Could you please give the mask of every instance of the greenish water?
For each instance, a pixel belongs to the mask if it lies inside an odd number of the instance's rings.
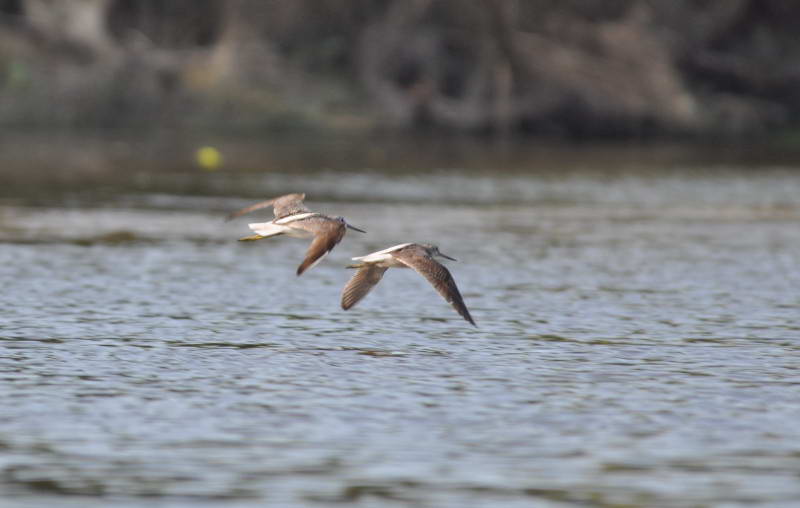
[[[684,148],[537,147],[482,150],[468,146],[409,149],[365,143],[361,152],[351,145],[218,144],[227,162],[219,171],[203,172],[192,166],[193,144],[57,140],[6,145],[0,197],[0,450],[0,490],[4,506],[186,506],[421,506],[436,507],[535,506],[795,506],[800,500],[800,220],[800,168],[786,155],[752,160],[755,152],[697,152]],[[369,234],[350,233],[328,258],[300,278],[293,275],[307,242],[284,238],[244,245],[234,240],[247,233],[246,219],[223,223],[224,213],[258,199],[291,191],[307,192],[310,208],[346,218]],[[460,262],[448,264],[479,327],[469,326],[415,272],[395,270],[358,306],[346,313],[337,306],[349,258],[407,241],[432,241]]]

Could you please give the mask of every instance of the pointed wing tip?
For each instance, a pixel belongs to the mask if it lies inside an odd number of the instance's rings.
[[[296,275],[299,277],[313,265],[313,262],[310,262],[308,258],[307,258],[303,260],[303,261],[298,267],[296,271]]]
[[[466,321],[476,328],[478,327],[465,305],[464,306],[462,300],[462,306],[459,306],[452,302],[451,303],[455,309],[463,318]]]
[[[352,292],[348,290],[346,285],[342,292],[340,304],[342,309],[346,311],[354,307],[357,302],[360,301],[358,298],[354,298]]]
[[[340,304],[342,309],[346,311],[352,308],[361,299],[353,297],[352,291],[348,291],[348,287],[346,285],[342,293]]]

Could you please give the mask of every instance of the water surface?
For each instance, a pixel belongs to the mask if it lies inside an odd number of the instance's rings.
[[[484,154],[469,164],[446,153],[428,160],[351,157],[349,149],[333,151],[334,168],[285,148],[274,165],[271,151],[252,146],[217,172],[200,172],[179,149],[170,164],[134,167],[142,146],[122,143],[84,154],[97,168],[53,144],[36,168],[15,158],[3,178],[14,183],[0,191],[0,373],[0,489],[6,506],[332,506],[348,503],[360,506],[794,506],[800,499],[800,292],[800,172],[789,158],[754,163],[675,151],[590,150],[509,157]],[[287,239],[241,244],[248,219],[223,223],[224,213],[256,199],[295,190],[307,192],[313,209],[344,216],[369,234],[350,233],[325,261],[298,279],[295,275],[306,241]],[[373,293],[348,313],[337,306],[349,257],[408,241],[432,241],[460,262],[448,264],[479,327],[468,325],[415,272],[392,269]],[[72,170],[45,183],[56,154]]]

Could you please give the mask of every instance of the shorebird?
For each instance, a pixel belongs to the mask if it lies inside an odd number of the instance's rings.
[[[440,252],[437,246],[413,243],[404,243],[364,256],[351,258],[359,263],[350,265],[346,268],[357,268],[358,270],[345,286],[342,293],[341,305],[344,310],[348,310],[365,297],[382,278],[384,274],[389,267],[412,268],[427,279],[445,300],[466,320],[474,326],[476,325],[463,301],[462,297],[451,274],[444,266],[433,258],[439,256],[455,261],[455,259]]]
[[[321,261],[343,238],[348,228],[363,233],[367,232],[348,224],[342,216],[332,217],[311,211],[302,203],[305,198],[305,193],[295,193],[281,196],[254,204],[230,214],[227,219],[230,220],[253,211],[272,206],[275,217],[272,221],[261,223],[249,223],[249,228],[256,233],[238,240],[243,241],[254,241],[285,234],[290,237],[301,238],[314,237],[307,251],[304,260],[298,267],[296,272],[298,276]]]

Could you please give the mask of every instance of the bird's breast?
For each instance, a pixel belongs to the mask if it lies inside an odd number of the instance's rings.
[[[291,237],[296,238],[310,238],[314,236],[314,233],[305,229],[294,227],[290,224],[286,225],[286,229],[287,228],[284,234]]]
[[[391,256],[382,259],[376,262],[375,264],[380,267],[387,268],[406,268],[408,266]]]

